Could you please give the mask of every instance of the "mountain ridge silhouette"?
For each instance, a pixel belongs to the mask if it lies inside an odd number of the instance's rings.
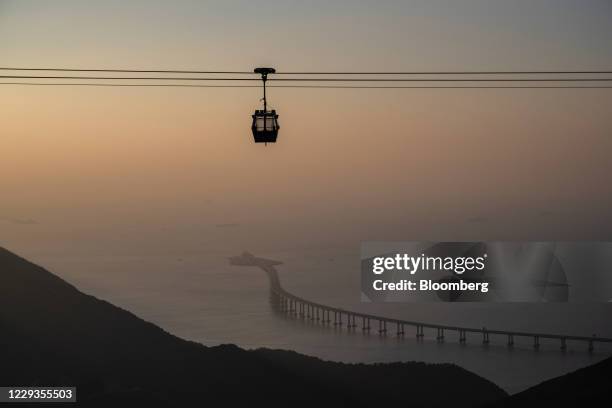
[[[537,404],[558,408],[597,405],[605,406],[605,401],[609,401],[612,396],[612,391],[610,387],[612,376],[612,357],[569,373],[543,382],[530,388],[491,405],[491,407],[502,408],[513,408],[533,406]]]

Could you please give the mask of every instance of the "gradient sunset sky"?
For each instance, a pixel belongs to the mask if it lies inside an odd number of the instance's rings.
[[[612,89],[512,90],[336,90],[272,89],[269,102],[279,111],[282,128],[278,145],[265,147],[251,143],[250,115],[259,105],[260,89],[201,89],[37,87],[2,85],[0,90],[0,245],[27,251],[52,246],[67,250],[78,245],[106,248],[113,242],[157,234],[178,247],[184,243],[172,233],[231,222],[252,230],[252,246],[272,236],[284,242],[320,241],[356,243],[366,239],[611,239],[612,171]],[[292,1],[1,1],[0,6],[0,66],[38,67],[230,70],[246,71],[258,66],[273,66],[280,70],[612,70],[612,2],[605,0]]]

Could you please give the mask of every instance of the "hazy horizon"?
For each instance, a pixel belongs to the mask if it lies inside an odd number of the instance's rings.
[[[356,244],[365,239],[610,239],[612,192],[607,176],[612,172],[609,108],[612,98],[610,89],[514,90],[370,90],[271,89],[270,103],[279,110],[282,129],[278,145],[265,147],[251,143],[249,114],[259,105],[260,89],[150,89],[2,86],[0,105],[2,140],[0,167],[2,244],[19,252],[56,247],[69,251],[82,244],[110,251],[139,251],[136,241],[145,246],[183,245],[183,231],[203,235],[209,226],[234,222],[254,230],[253,243],[281,236],[287,240]],[[374,9],[369,2],[271,2],[256,6],[247,2],[106,2],[102,3],[2,1],[0,5],[1,66],[222,69],[248,70],[263,64],[286,70],[611,69],[612,63],[610,16],[612,7],[607,0],[576,4],[570,1],[515,2],[451,1],[378,2]]]

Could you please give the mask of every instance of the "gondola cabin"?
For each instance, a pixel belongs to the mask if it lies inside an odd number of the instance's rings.
[[[268,111],[262,110],[256,110],[252,117],[253,120],[252,125],[252,132],[255,143],[275,143],[277,139],[279,127],[278,119],[278,115],[275,110]]]
[[[255,143],[263,143],[267,145],[269,143],[274,143],[277,141],[278,131],[280,127],[278,121],[278,115],[275,110],[268,110],[267,106],[266,89],[266,83],[268,74],[271,74],[276,72],[274,68],[256,68],[254,72],[261,75],[263,83],[263,110],[256,110],[252,117],[252,124],[251,128]]]

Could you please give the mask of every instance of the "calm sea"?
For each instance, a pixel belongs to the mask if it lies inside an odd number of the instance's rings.
[[[263,272],[255,268],[229,266],[226,258],[251,248],[238,247],[234,250],[214,249],[187,253],[122,256],[39,253],[21,254],[62,277],[83,291],[122,307],[180,337],[209,345],[233,343],[246,348],[262,347],[291,350],[328,360],[348,362],[424,361],[434,363],[451,362],[491,380],[509,392],[516,392],[545,380],[596,362],[612,354],[612,349],[601,349],[592,354],[587,353],[584,344],[569,344],[568,352],[560,353],[558,344],[544,344],[539,352],[532,351],[529,342],[520,343],[510,351],[504,346],[506,338],[492,338],[492,344],[485,348],[479,344],[479,338],[468,338],[468,345],[459,345],[454,334],[447,335],[446,343],[440,344],[434,340],[435,333],[426,333],[425,342],[417,342],[411,331],[402,340],[391,334],[384,338],[323,327],[289,319],[274,312],[269,303],[268,281]],[[606,304],[486,304],[387,304],[377,305],[359,302],[359,255],[358,248],[311,247],[298,250],[254,251],[258,255],[285,262],[278,269],[284,287],[295,294],[331,305],[372,313],[409,319],[496,329],[522,330],[589,335],[612,336],[612,305]]]

